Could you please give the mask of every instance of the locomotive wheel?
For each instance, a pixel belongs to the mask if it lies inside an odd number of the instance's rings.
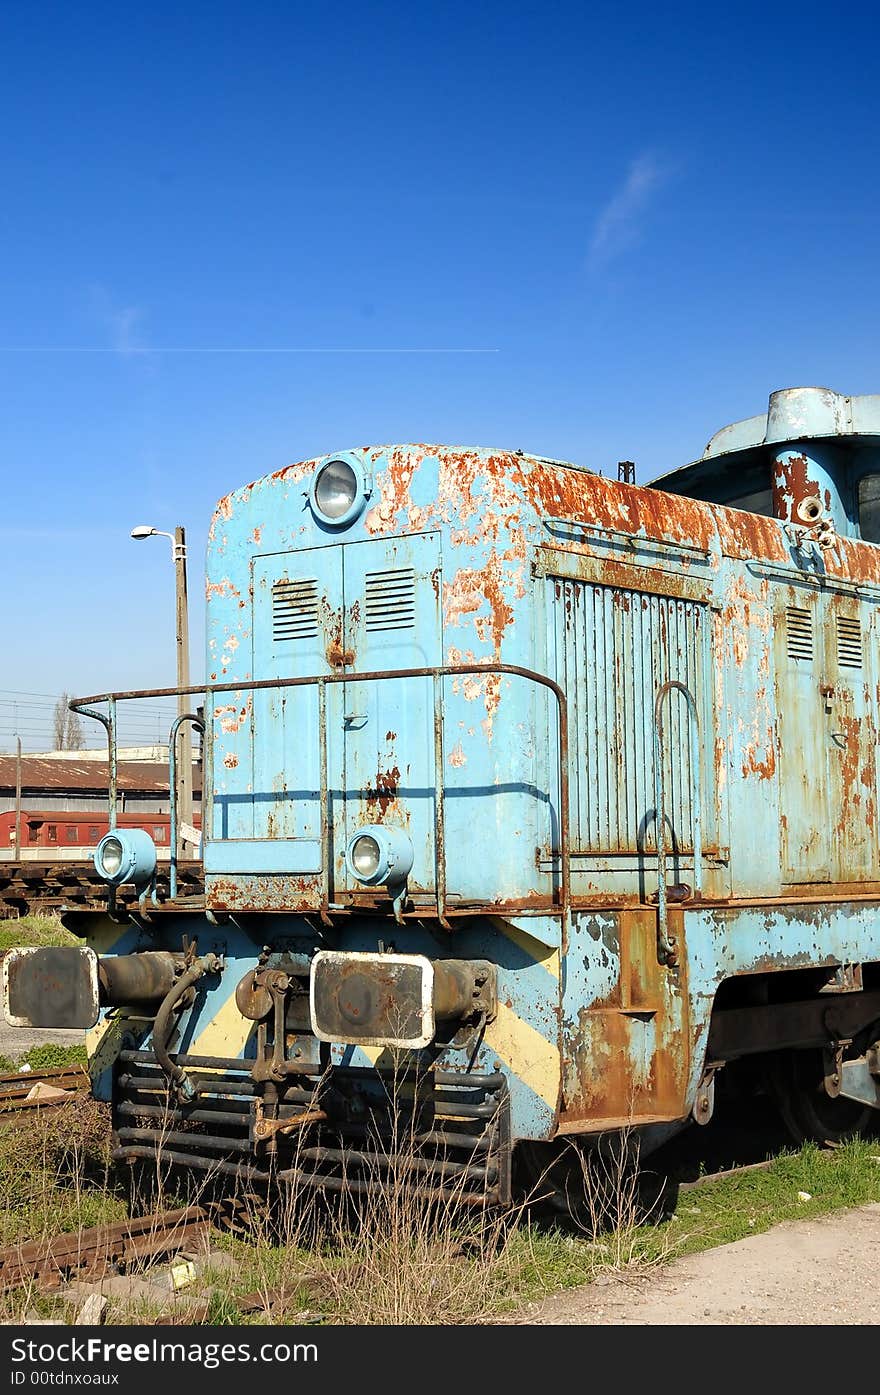
[[[599,1219],[592,1216],[587,1186],[588,1162],[584,1150],[573,1141],[568,1139],[549,1142],[524,1141],[518,1144],[514,1155],[520,1182],[528,1201],[537,1205],[543,1205],[556,1214],[571,1220],[578,1225],[593,1229]]]
[[[830,1098],[824,1087],[824,1060],[822,1050],[806,1049],[780,1053],[770,1066],[768,1081],[785,1126],[796,1143],[812,1142],[828,1147],[834,1147],[850,1138],[866,1136],[873,1131],[878,1120],[878,1111],[843,1097]]]
[[[529,1202],[546,1208],[592,1234],[635,1221],[656,1221],[669,1209],[670,1189],[666,1178],[639,1168],[637,1142],[614,1134],[587,1143],[570,1139],[558,1139],[551,1142],[522,1141],[516,1146],[515,1159],[520,1184]]]

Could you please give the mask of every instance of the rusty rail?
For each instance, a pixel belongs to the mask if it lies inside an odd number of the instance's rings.
[[[65,1103],[67,1099],[27,1099],[34,1086],[42,1083],[57,1089],[66,1090],[68,1099],[74,1094],[86,1092],[90,1087],[89,1076],[84,1066],[69,1066],[31,1072],[0,1073],[0,1114],[16,1112],[25,1109],[54,1106]]]
[[[46,1289],[57,1288],[71,1280],[104,1275],[108,1270],[129,1265],[139,1260],[173,1252],[202,1237],[211,1224],[210,1214],[204,1207],[192,1206],[178,1210],[57,1235],[49,1239],[21,1242],[0,1250],[0,1292],[35,1283]]]
[[[682,1181],[677,1184],[680,1191],[693,1190],[735,1177],[761,1171],[769,1170],[778,1159],[770,1158],[764,1160],[722,1169],[712,1173],[702,1175],[695,1179]]]
[[[92,860],[43,861],[29,860],[17,863],[0,860],[0,908],[24,913],[39,909],[87,909],[104,910],[106,903],[107,884],[99,877]],[[204,892],[201,863],[194,861],[178,864],[178,885],[183,882],[190,896],[186,907],[192,906],[193,897]],[[138,896],[120,889],[115,902],[120,913],[138,910]],[[167,894],[169,883],[169,863],[161,862],[158,869],[160,899]]]
[[[243,693],[317,686],[319,707],[319,747],[321,791],[322,880],[320,917],[329,921],[330,843],[327,773],[326,688],[330,685],[428,677],[434,682],[435,715],[434,738],[435,765],[439,762],[439,775],[435,769],[435,781],[439,786],[435,848],[435,871],[440,921],[446,917],[445,836],[442,764],[443,759],[442,680],[448,677],[479,674],[519,677],[545,688],[556,698],[559,722],[557,738],[558,768],[558,816],[559,898],[549,910],[562,916],[563,940],[567,937],[571,907],[568,708],[566,694],[559,684],[544,674],[516,665],[477,662],[465,665],[443,665],[356,673],[346,672],[281,679],[234,681],[197,686],[122,691],[71,699],[68,705],[72,712],[98,720],[107,730],[110,749],[110,802],[111,828],[116,822],[116,706],[121,701],[155,698]],[[214,781],[209,769],[204,791],[203,841],[212,837],[212,804],[209,792]],[[206,722],[209,752],[213,749],[213,720]],[[95,710],[95,704],[107,704],[107,716]],[[172,806],[177,795],[171,790]],[[551,825],[551,853],[554,839]]]

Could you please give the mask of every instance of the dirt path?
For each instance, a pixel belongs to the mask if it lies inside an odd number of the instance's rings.
[[[688,1324],[757,1325],[877,1324],[880,1320],[876,1289],[877,1262],[880,1251],[880,1203],[817,1219],[782,1223],[769,1231],[677,1261],[640,1277],[607,1277],[584,1289],[572,1290],[532,1305],[515,1320],[521,1323],[549,1325],[655,1325]]]

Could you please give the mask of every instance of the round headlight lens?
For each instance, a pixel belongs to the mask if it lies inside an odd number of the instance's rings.
[[[357,876],[365,880],[376,876],[380,863],[380,849],[377,841],[372,836],[363,835],[354,842],[351,848],[351,861]]]
[[[330,462],[321,469],[314,488],[314,498],[317,509],[327,519],[338,520],[348,513],[354,504],[358,493],[358,482],[354,469],[344,461],[335,460]]]
[[[122,865],[123,851],[121,842],[115,838],[108,838],[104,843],[101,853],[101,862],[104,874],[108,877],[114,877],[119,871]]]

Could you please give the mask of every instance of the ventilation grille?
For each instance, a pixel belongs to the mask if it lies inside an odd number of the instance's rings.
[[[805,609],[789,605],[786,612],[787,640],[787,652],[789,658],[810,662],[813,658],[813,641],[811,612]]]
[[[837,659],[839,667],[862,668],[862,645],[860,623],[858,617],[849,617],[837,616]]]
[[[415,595],[414,572],[411,567],[398,570],[367,573],[365,591],[366,631],[371,632],[414,628],[415,622]]]
[[[318,635],[318,580],[278,580],[272,588],[273,641],[283,641],[313,638]]]

